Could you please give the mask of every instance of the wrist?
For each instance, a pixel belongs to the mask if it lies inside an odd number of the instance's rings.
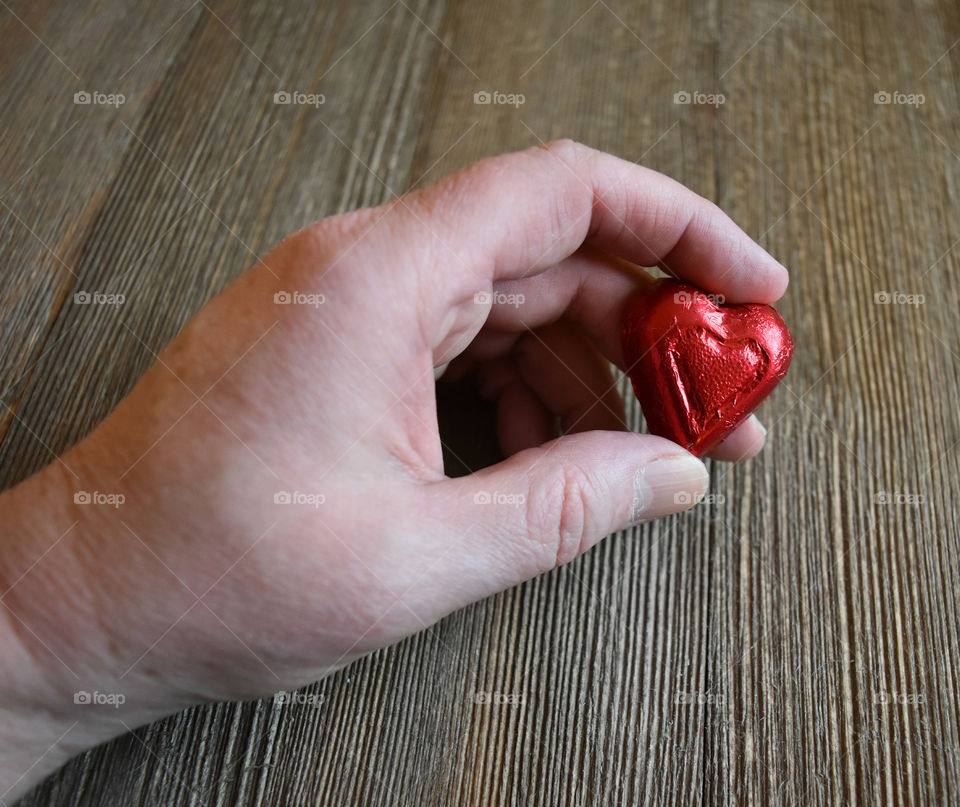
[[[103,518],[101,512],[74,500],[85,484],[57,461],[0,495],[0,656],[0,795],[0,802],[9,803],[77,753],[177,708],[142,676],[125,676],[110,647],[115,641],[108,627],[110,620],[105,598],[96,590],[95,566],[108,560],[103,556],[115,518]]]

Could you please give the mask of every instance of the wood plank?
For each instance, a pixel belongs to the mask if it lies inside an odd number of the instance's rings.
[[[713,464],[712,498],[687,514],[617,534],[571,565],[472,607],[305,690],[313,701],[292,704],[281,697],[191,710],[94,749],[39,786],[22,804],[327,804],[952,803],[960,799],[960,703],[957,696],[960,529],[957,507],[960,382],[958,248],[960,129],[957,117],[960,15],[950,3],[845,5],[838,2],[512,4],[402,3],[177,3],[141,7],[101,0],[79,9],[15,2],[0,10],[0,95],[7,137],[0,144],[0,245],[6,276],[0,310],[0,485],[12,485],[84,435],[108,413],[192,313],[284,234],[322,216],[384,200],[486,155],[567,135],[668,173],[716,202],[794,271],[781,307],[799,346],[790,374],[764,410],[772,445],[760,458],[734,468]],[[485,410],[462,388],[442,391],[450,470],[491,459],[488,428],[457,434],[457,412],[483,420]],[[83,88],[126,93],[119,109],[73,105],[72,94]],[[123,292],[128,300],[118,310],[72,304],[78,290]],[[325,94],[318,109],[273,104],[278,89]],[[474,104],[474,92],[523,93],[519,107]],[[873,103],[880,91],[925,94],[921,107]],[[673,103],[679,91],[724,94],[722,106]],[[924,295],[920,305],[875,302],[882,292]],[[630,396],[629,422],[643,425]]]

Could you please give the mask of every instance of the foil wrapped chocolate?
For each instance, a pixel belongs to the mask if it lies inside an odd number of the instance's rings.
[[[718,444],[753,412],[787,373],[794,346],[788,329],[779,313],[769,305],[755,304],[724,305],[698,288],[669,279],[660,279],[637,293],[626,305],[621,326],[621,338],[630,379],[651,433],[670,439],[700,457]]]

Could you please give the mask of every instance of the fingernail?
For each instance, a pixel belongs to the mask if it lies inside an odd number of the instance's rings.
[[[630,526],[687,509],[699,502],[707,488],[709,476],[703,463],[691,454],[677,454],[653,460],[636,471],[634,479],[634,496]]]

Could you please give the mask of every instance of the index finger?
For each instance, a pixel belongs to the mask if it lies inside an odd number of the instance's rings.
[[[428,271],[429,287],[455,294],[509,280],[536,275],[575,252],[586,243],[643,266],[663,265],[674,274],[710,292],[721,294],[730,302],[773,302],[783,294],[788,282],[787,271],[714,204],[663,174],[571,141],[556,141],[547,145],[483,160],[405,198],[406,203],[394,208],[398,217],[389,237],[405,236],[430,246],[435,259]]]

